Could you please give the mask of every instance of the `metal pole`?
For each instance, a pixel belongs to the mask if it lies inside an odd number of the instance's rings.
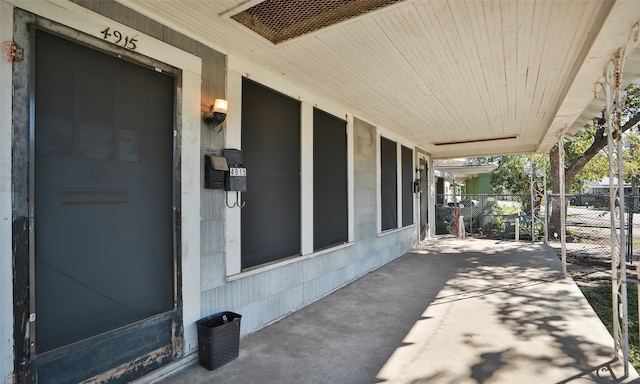
[[[473,232],[473,199],[472,199],[468,197],[470,195],[467,195],[468,201],[469,199],[470,209],[470,220],[469,218],[470,224],[470,233],[472,236]]]
[[[624,195],[624,181],[623,177],[624,173],[622,157],[622,132],[620,131],[623,91],[621,87],[622,74],[627,53],[633,49],[632,45],[636,45],[640,39],[640,23],[636,23],[632,28],[624,50],[619,49],[616,55],[615,65],[616,63],[615,73],[616,117],[615,121],[618,129],[618,165],[620,205],[620,214],[621,220],[620,225],[621,247],[621,257],[620,262],[621,266],[622,286],[622,302],[623,310],[622,319],[623,356],[624,360],[625,376],[628,376],[629,368],[629,349],[628,326],[628,307],[627,303],[628,299],[627,294],[626,258],[623,245],[625,240],[624,211],[625,202]],[[640,274],[637,268],[637,274]]]
[[[614,336],[614,350],[617,356],[621,352],[620,338],[620,326],[618,316],[618,305],[619,295],[618,297],[617,256],[616,248],[617,246],[617,239],[615,215],[615,208],[616,186],[613,180],[616,174],[614,169],[615,165],[613,130],[611,119],[612,107],[612,98],[613,66],[610,62],[610,68],[606,71],[604,91],[605,89],[606,108],[603,116],[606,124],[607,138],[607,152],[609,160],[609,189],[610,237],[611,249],[610,253],[611,261],[612,297],[613,330]]]
[[[617,142],[618,154],[618,194],[619,204],[618,208],[619,224],[619,261],[618,259],[620,282],[621,306],[622,311],[620,318],[622,329],[622,336],[624,341],[622,342],[623,354],[625,365],[625,375],[628,374],[629,346],[628,341],[628,304],[626,256],[626,248],[625,244],[626,238],[625,214],[624,179],[624,172],[622,140],[622,132],[619,131]],[[620,123],[618,120],[615,127],[620,130]],[[620,97],[618,94],[618,101],[620,101]],[[617,107],[618,111],[622,108]],[[619,102],[616,106],[620,106]]]
[[[535,208],[534,199],[536,195],[536,185],[537,175],[534,158],[535,157],[531,156],[531,173],[530,178],[531,200],[531,238],[532,242],[535,242],[534,230],[535,220],[536,220],[535,213]]]
[[[562,271],[562,277],[566,278],[567,274],[566,255],[566,219],[565,196],[565,169],[564,160],[565,154],[564,149],[565,127],[561,132],[558,144],[559,154],[559,178],[560,200],[561,236],[561,249]]]
[[[609,165],[609,206],[611,233],[611,264],[612,286],[612,305],[614,348],[616,357],[623,359],[626,377],[628,373],[628,330],[627,315],[626,274],[626,264],[623,257],[624,253],[623,237],[619,236],[624,234],[623,224],[624,220],[618,209],[624,206],[624,202],[620,200],[620,185],[623,191],[624,180],[621,175],[622,163],[621,133],[616,125],[620,123],[618,119],[612,120],[614,97],[617,101],[618,80],[614,85],[614,77],[618,79],[619,59],[620,50],[618,50],[615,62],[613,59],[609,64],[605,76],[605,82],[604,86],[606,103],[605,118],[607,129],[607,134]],[[619,234],[616,228],[620,219]],[[614,130],[618,134],[614,142]],[[618,183],[614,181],[618,176]]]
[[[619,256],[618,263],[619,269],[620,287],[619,291],[621,295],[622,313],[620,315],[622,339],[622,349],[625,366],[625,375],[628,375],[629,348],[628,341],[628,316],[627,283],[626,258],[626,249],[625,245],[626,237],[625,217],[624,174],[623,147],[622,131],[621,130],[622,94],[621,83],[623,59],[623,50],[619,50],[616,58],[615,85],[614,94],[616,98],[615,105],[615,111],[614,128],[618,132],[617,141],[618,187],[619,246]]]
[[[549,203],[548,205],[547,182],[546,178],[547,170],[547,156],[543,156],[543,196],[545,199],[545,219],[543,220],[544,238],[544,244],[548,244],[548,212]]]
[[[548,223],[550,215],[549,216],[550,201],[550,197],[545,188],[545,209],[544,230],[544,244],[548,245],[549,243]]]

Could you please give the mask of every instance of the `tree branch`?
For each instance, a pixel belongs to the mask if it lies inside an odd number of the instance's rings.
[[[581,169],[602,149],[607,145],[607,137],[604,135],[605,131],[604,127],[597,129],[594,140],[591,146],[586,150],[584,154],[577,159],[567,168],[565,172],[568,175],[572,175],[567,179],[571,179]],[[637,113],[634,117],[629,120],[626,124],[622,126],[621,131],[625,132],[633,127],[640,122],[640,113]],[[617,138],[617,134],[614,137],[615,140]]]

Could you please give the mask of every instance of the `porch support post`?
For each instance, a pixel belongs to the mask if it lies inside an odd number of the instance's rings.
[[[628,311],[627,299],[626,242],[624,182],[623,147],[622,142],[621,119],[624,96],[624,92],[621,86],[622,74],[626,56],[637,44],[640,39],[640,23],[636,23],[631,30],[625,47],[618,49],[606,67],[603,81],[595,84],[602,87],[605,93],[606,107],[604,113],[607,134],[609,166],[609,181],[611,242],[612,306],[614,346],[614,358],[623,358],[625,378],[628,376],[629,368]]]
[[[623,143],[621,127],[621,118],[623,99],[622,95],[621,82],[623,61],[622,57],[623,51],[619,50],[616,57],[615,85],[614,92],[615,98],[614,125],[614,129],[618,132],[616,140],[617,150],[617,165],[618,195],[617,199],[618,205],[617,209],[619,237],[618,239],[619,257],[617,264],[619,269],[618,273],[620,286],[618,290],[621,303],[620,307],[622,312],[619,316],[621,328],[621,347],[625,366],[625,376],[628,375],[629,356],[628,333],[628,301],[627,280],[626,233],[625,214],[624,177]]]
[[[535,237],[534,232],[536,220],[535,209],[535,199],[537,195],[537,173],[534,156],[532,156],[531,160],[530,185],[531,213],[531,240],[533,244],[535,241]]]
[[[564,145],[566,127],[564,127],[561,132],[558,144],[559,154],[559,187],[560,197],[561,239],[561,249],[562,271],[562,277],[566,278],[567,274],[566,255],[566,215],[565,190],[565,169],[564,160],[565,156]]]
[[[548,197],[547,190],[547,173],[546,168],[547,160],[547,156],[543,156],[543,189],[541,198],[544,197],[545,201],[545,207],[548,207],[547,201]],[[545,208],[545,218],[541,221],[543,222],[544,236],[544,244],[548,244],[548,222],[547,218],[549,210]]]
[[[536,224],[542,224],[544,230],[543,235],[543,242],[547,245],[547,214],[548,210],[545,206],[545,217],[542,216],[543,201],[545,204],[547,199],[546,182],[546,154],[535,154],[530,157],[531,169],[530,181],[531,195],[531,240],[534,244],[537,238],[536,233]]]
[[[628,373],[628,333],[626,271],[624,213],[624,187],[622,152],[622,143],[619,116],[621,98],[620,89],[621,61],[622,53],[619,49],[614,59],[610,61],[605,74],[604,86],[606,105],[604,115],[607,131],[609,167],[609,197],[611,260],[612,292],[612,305],[614,348],[615,357],[624,359],[625,377]]]

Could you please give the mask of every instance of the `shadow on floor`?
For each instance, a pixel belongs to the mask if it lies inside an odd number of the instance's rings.
[[[540,245],[471,239],[439,239],[420,246],[407,254],[273,324],[242,339],[240,357],[213,372],[194,365],[162,381],[166,384],[177,383],[389,383],[523,383],[629,382],[637,375],[632,369],[630,378],[623,378],[623,368],[612,360],[612,339],[572,280],[562,278],[560,262],[554,252]]]

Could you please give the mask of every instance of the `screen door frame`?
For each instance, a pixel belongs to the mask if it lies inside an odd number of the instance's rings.
[[[35,236],[38,229],[35,225],[35,189],[35,165],[36,161],[35,144],[36,126],[35,122],[36,65],[38,60],[36,46],[36,37],[37,31],[42,31],[107,55],[128,61],[135,65],[152,68],[173,78],[173,91],[174,109],[172,126],[167,133],[177,132],[176,116],[178,115],[178,102],[177,85],[180,81],[180,71],[166,64],[148,60],[132,53],[126,55],[122,54],[128,53],[109,45],[99,44],[92,38],[74,34],[62,27],[55,31],[37,24],[31,24],[30,29],[31,50],[32,58],[31,63],[29,149],[29,204],[30,220],[32,227],[29,238],[30,284],[30,303],[31,313],[36,313],[36,295],[37,281],[35,273],[36,267]],[[106,332],[102,334],[90,337],[56,349],[42,353],[37,353],[37,316],[34,326],[30,327],[31,354],[36,356],[37,361],[35,365],[38,370],[38,377],[42,375],[45,366],[47,371],[57,371],[57,367],[51,369],[47,367],[60,365],[58,356],[63,360],[68,360],[64,356],[78,349],[84,354],[87,350],[86,345],[97,343],[102,339],[119,334],[140,331],[146,327],[154,327],[165,321],[170,321],[173,328],[182,323],[181,302],[178,290],[178,272],[177,268],[180,247],[178,246],[179,232],[177,226],[178,221],[176,215],[180,211],[179,189],[179,156],[177,135],[173,133],[171,151],[172,162],[171,177],[171,218],[172,236],[171,249],[173,269],[173,309]],[[59,373],[64,376],[64,371]]]
[[[183,123],[182,96],[183,75],[181,70],[145,56],[119,48],[73,29],[16,8],[14,14],[14,32],[17,38],[21,33],[23,40],[27,58],[22,68],[14,68],[14,80],[16,76],[28,78],[29,88],[28,95],[14,96],[14,105],[21,103],[28,104],[29,111],[27,120],[14,117],[14,131],[28,138],[28,142],[14,141],[12,150],[22,159],[28,159],[28,172],[24,172],[24,165],[13,164],[14,173],[28,173],[27,177],[16,175],[13,180],[21,184],[14,188],[20,194],[14,198],[28,201],[29,232],[28,237],[28,277],[15,281],[15,288],[29,289],[29,298],[24,313],[14,313],[15,318],[26,315],[29,319],[22,331],[24,346],[20,337],[15,337],[15,362],[17,377],[37,378],[37,368],[40,364],[35,349],[37,320],[35,310],[35,249],[33,223],[34,186],[35,130],[34,108],[35,98],[35,48],[33,44],[36,29],[49,33],[102,52],[144,66],[165,72],[174,77],[174,102],[173,125],[171,206],[172,214],[173,295],[174,299],[173,310],[140,321],[95,337],[114,336],[138,331],[149,325],[154,325],[166,320],[171,323],[171,332],[168,336],[173,344],[173,353],[162,361],[161,366],[182,356],[184,340],[181,268],[182,264],[181,251],[182,247],[181,202],[181,131]],[[14,203],[14,215],[19,217],[23,210],[21,203]],[[96,342],[95,338],[90,338],[59,349],[64,350],[77,344]],[[14,335],[21,336],[17,323]],[[16,253],[14,259],[22,256]],[[126,376],[122,376],[122,380],[127,381]],[[14,312],[20,309],[17,305]],[[28,129],[28,135],[23,131]]]

